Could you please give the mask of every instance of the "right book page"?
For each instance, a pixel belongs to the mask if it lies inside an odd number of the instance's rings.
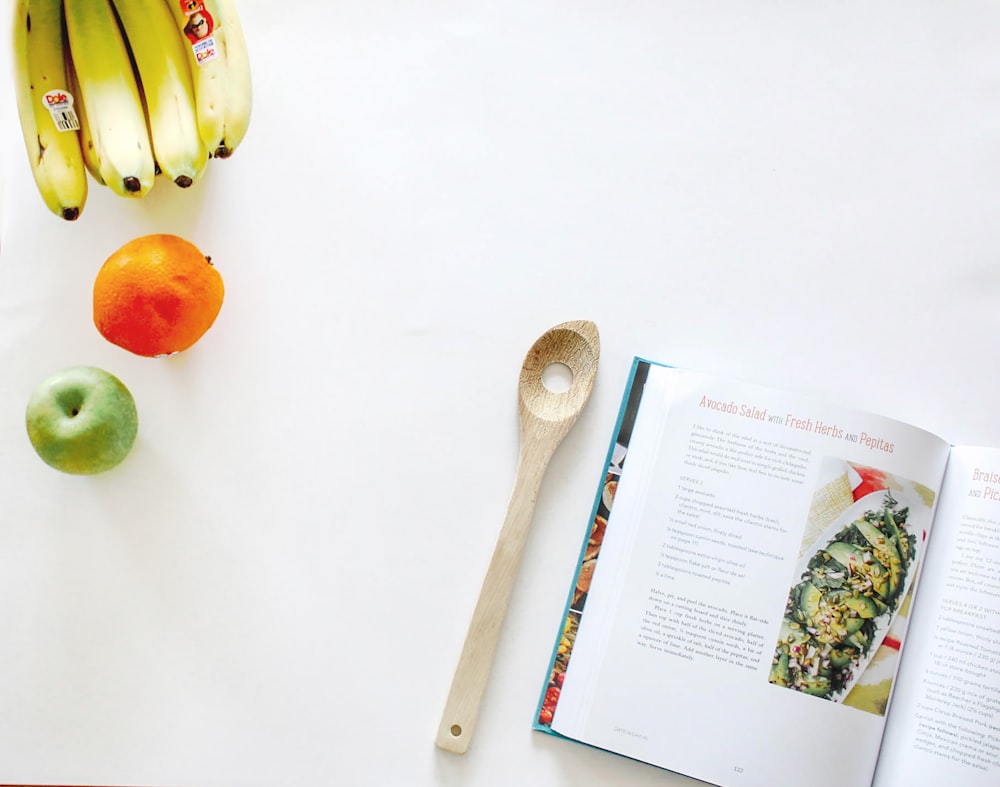
[[[1000,449],[956,446],[951,453],[935,521],[933,543],[925,559],[918,603],[912,615],[902,665],[892,701],[875,783],[876,787],[900,784],[951,784],[967,787],[994,787],[1000,783]]]

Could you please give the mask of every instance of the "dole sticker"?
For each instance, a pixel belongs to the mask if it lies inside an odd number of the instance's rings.
[[[42,103],[48,110],[56,127],[60,132],[67,131],[78,131],[80,127],[79,119],[73,107],[74,97],[66,90],[57,89],[46,92],[42,97]]]

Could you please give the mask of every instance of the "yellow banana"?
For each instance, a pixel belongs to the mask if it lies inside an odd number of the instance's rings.
[[[227,98],[227,70],[225,52],[217,35],[213,10],[206,9],[203,0],[164,0],[171,10],[188,54],[194,83],[196,115],[199,133],[210,155],[219,147],[224,134],[225,107]]]
[[[73,108],[80,98],[69,91],[62,39],[62,0],[15,0],[12,30],[15,86],[19,117],[33,175],[40,194],[47,207],[57,215],[67,220],[76,220],[82,211],[87,197],[87,178],[80,146],[79,125]]]
[[[223,134],[220,142],[212,154],[219,158],[228,158],[242,141],[249,127],[252,105],[252,85],[248,53],[245,38],[234,0],[215,0],[217,29],[221,31],[226,62],[226,101],[223,114]]]
[[[100,174],[100,162],[87,116],[83,101],[77,101],[74,105],[80,127],[79,140],[85,166],[87,170],[97,183],[106,186]],[[64,39],[64,54],[66,62],[67,78],[72,95],[78,98],[81,94],[79,86],[68,45]]]
[[[132,52],[145,105],[154,158],[161,171],[179,186],[187,188],[199,177],[208,161],[208,152],[199,134],[195,109],[194,85],[185,45],[177,32],[174,18],[164,0],[112,0]]]
[[[101,177],[110,188],[122,196],[143,196],[153,187],[155,173],[155,164],[143,106],[127,47],[109,0],[64,0],[64,12],[70,50],[98,157]]]

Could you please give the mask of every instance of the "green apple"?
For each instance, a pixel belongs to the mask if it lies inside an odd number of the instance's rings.
[[[42,382],[32,393],[26,408],[26,425],[29,438],[38,455],[50,466],[67,473],[83,475],[101,473],[118,465],[129,453],[137,435],[138,417],[134,399],[127,387],[115,376],[99,368],[81,366],[62,370]]]

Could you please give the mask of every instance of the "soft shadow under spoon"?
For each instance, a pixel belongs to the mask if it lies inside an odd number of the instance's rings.
[[[598,328],[592,321],[571,321],[554,326],[535,341],[521,367],[518,389],[520,429],[520,451],[513,489],[505,518],[473,614],[436,737],[437,747],[459,754],[467,752],[477,722],[482,698],[491,670],[503,622],[543,476],[553,453],[578,418],[590,396],[597,373],[600,348]],[[553,363],[566,365],[573,374],[568,390],[556,393],[545,386],[542,373]]]

